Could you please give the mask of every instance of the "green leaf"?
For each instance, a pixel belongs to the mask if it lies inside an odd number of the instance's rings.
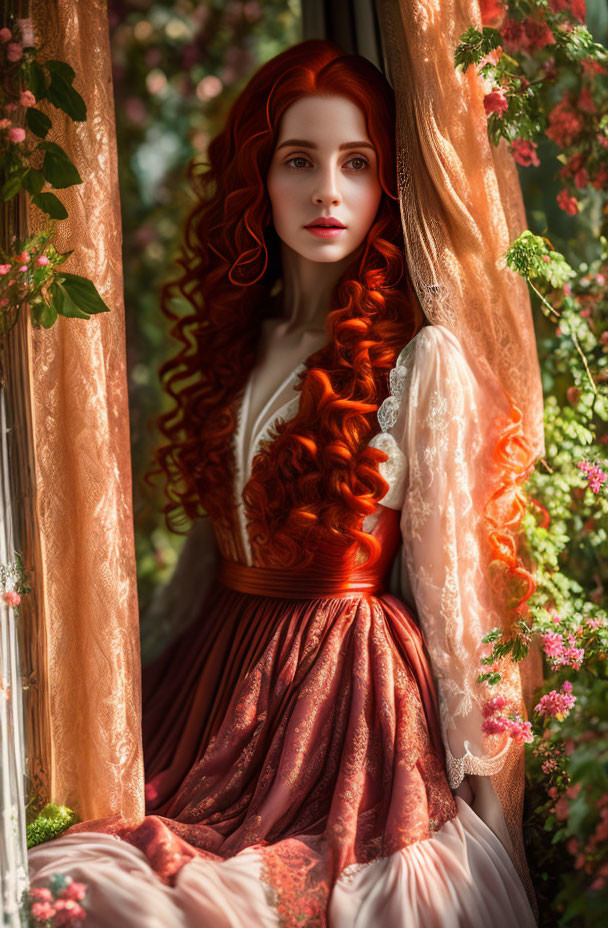
[[[28,172],[24,175],[23,182],[22,181],[24,189],[34,196],[40,193],[45,182],[43,172],[30,168]]]
[[[76,275],[65,273],[61,274],[63,286],[75,303],[88,313],[93,314],[110,311],[108,307],[99,294],[94,284],[89,279]]]
[[[58,314],[53,305],[49,305],[42,301],[42,302],[33,305],[31,309],[31,315],[33,326],[41,326],[48,330],[56,321]]]
[[[34,107],[29,107],[26,112],[26,117],[25,119],[27,128],[35,135],[41,138],[45,138],[49,131],[52,127],[52,123],[49,117],[44,113]]]
[[[69,64],[58,60],[51,60],[44,62],[49,72],[59,74],[65,82],[71,85],[75,77],[75,72]]]
[[[55,188],[62,189],[74,185],[82,183],[82,180],[75,166],[60,146],[50,142],[41,142],[38,147],[46,151],[42,169],[45,177]]]
[[[46,81],[43,69],[34,59],[29,64],[27,75],[27,85],[38,101],[42,99],[46,98]]]
[[[32,198],[34,205],[49,215],[50,218],[59,220],[67,218],[68,214],[66,208],[53,193],[47,192],[45,193],[40,193]]]
[[[78,92],[57,72],[52,72],[51,78],[51,82],[47,90],[47,98],[58,108],[62,110],[74,121],[85,121],[87,118],[87,111],[85,102]]]
[[[52,300],[52,305],[58,314],[70,318],[79,318],[86,319],[90,318],[89,314],[80,309],[61,285],[56,281],[52,286],[50,292]]]
[[[13,198],[21,190],[22,186],[23,174],[15,174],[8,178],[8,180],[4,183],[0,189],[0,200],[6,202]]]

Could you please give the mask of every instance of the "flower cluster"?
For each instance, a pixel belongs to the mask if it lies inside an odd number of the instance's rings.
[[[603,469],[600,465],[592,463],[588,461],[582,461],[577,463],[578,468],[585,474],[588,486],[594,494],[599,494],[604,484],[608,478],[608,474]]]
[[[57,873],[50,882],[48,887],[31,888],[29,894],[29,908],[32,926],[44,926],[44,928],[81,928],[86,918],[86,911],[82,904],[86,895],[86,886],[82,883],[74,881],[69,877]]]
[[[570,681],[565,681],[562,686],[562,691],[552,690],[548,693],[542,696],[535,709],[542,716],[555,718],[561,722],[570,712],[576,702],[576,697],[572,695],[572,685]]]
[[[577,647],[577,637],[574,633],[570,632],[565,633],[565,641],[563,633],[549,631],[542,634],[543,651],[550,660],[553,669],[563,666],[568,666],[574,669],[580,669],[585,656],[585,649],[581,647]]]
[[[533,743],[533,737],[531,723],[522,719],[519,715],[513,712],[504,715],[504,711],[508,706],[508,702],[503,696],[496,696],[486,702],[483,707],[484,721],[482,725],[482,732],[487,735],[501,734],[505,732],[518,744]]]

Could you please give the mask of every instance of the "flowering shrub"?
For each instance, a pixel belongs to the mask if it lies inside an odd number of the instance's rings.
[[[507,144],[520,168],[524,197],[529,192],[535,208],[527,201],[529,219],[542,216],[538,235],[528,230],[512,243],[506,255],[507,266],[527,279],[537,316],[537,336],[545,398],[545,455],[528,480],[529,507],[523,522],[521,552],[533,571],[536,588],[521,614],[515,615],[510,636],[496,629],[483,640],[491,646],[480,675],[491,687],[501,682],[500,661],[522,659],[532,645],[542,650],[546,681],[535,702],[530,720],[533,737],[527,749],[528,811],[525,827],[528,854],[541,911],[541,926],[601,924],[608,902],[608,678],[605,665],[608,648],[608,595],[605,564],[608,553],[608,244],[608,54],[586,28],[585,0],[481,0],[482,27],[466,31],[455,55],[457,67],[475,66],[484,82],[489,135],[496,144]],[[533,180],[527,187],[527,172],[552,161],[556,168],[551,195],[559,210],[541,211]],[[488,724],[504,724],[492,709],[495,698],[486,707]],[[561,230],[574,238],[554,247]],[[546,224],[549,217],[556,233],[549,235]]]
[[[30,928],[82,928],[86,919],[85,901],[86,897],[86,886],[82,883],[74,881],[68,876],[60,874],[55,874],[49,883],[48,887],[39,887],[30,889],[26,902],[25,909],[28,916]]]
[[[52,129],[52,121],[46,113],[36,107],[42,100],[61,110],[75,121],[86,121],[86,105],[72,85],[76,74],[68,64],[53,60],[39,63],[37,49],[26,43],[16,23],[11,30],[6,26],[0,32],[0,68],[3,78],[0,84],[0,201],[9,202],[23,190],[31,199],[33,204],[53,221],[67,218],[67,211],[57,196],[46,186],[61,190],[82,182],[79,173],[67,154],[58,144],[46,139]],[[70,252],[61,254],[53,248],[54,225],[51,221],[41,233],[19,242],[13,237],[10,253],[0,250],[0,335],[4,335],[14,326],[23,305],[30,304],[32,325],[50,327],[59,316],[88,319],[93,314],[109,311],[92,282],[78,275],[55,271],[69,256]]]

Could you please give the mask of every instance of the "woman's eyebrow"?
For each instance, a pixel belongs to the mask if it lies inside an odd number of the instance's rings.
[[[318,149],[318,146],[312,142],[300,139],[291,139],[283,142],[277,146],[277,150],[282,148],[291,146],[300,147],[304,147],[312,149]],[[368,148],[375,151],[374,145],[366,141],[355,141],[341,144],[338,150],[344,150],[354,148]]]

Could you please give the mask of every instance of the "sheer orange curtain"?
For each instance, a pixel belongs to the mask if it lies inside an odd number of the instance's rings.
[[[140,737],[140,655],[133,532],[121,253],[121,229],[113,96],[106,3],[101,0],[33,0],[30,10],[36,43],[45,58],[67,61],[76,71],[75,86],[87,103],[88,121],[75,124],[49,106],[54,128],[48,138],[62,146],[76,164],[84,183],[59,193],[70,217],[57,225],[56,247],[61,251],[74,249],[65,269],[93,280],[112,312],[86,320],[60,318],[51,330],[29,331],[29,367],[35,471],[33,497],[39,549],[34,558],[33,582],[36,614],[30,625],[36,682],[28,712],[30,726],[36,726],[29,760],[35,786],[48,792],[44,798],[71,806],[83,820],[116,814],[135,819],[143,815],[143,767]],[[31,232],[39,228],[44,218],[33,206],[28,218]]]

